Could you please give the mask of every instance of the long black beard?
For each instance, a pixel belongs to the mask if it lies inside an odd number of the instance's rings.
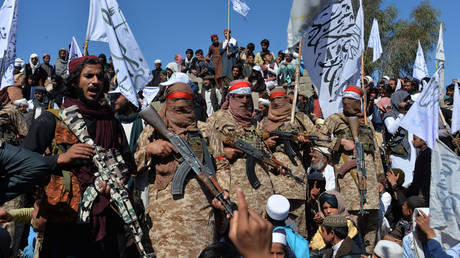
[[[99,102],[101,98],[100,96],[98,99],[99,100],[92,100],[88,99],[84,96],[83,91],[82,89],[78,87],[78,96],[81,101],[87,105],[92,108],[96,108],[100,107],[100,103]]]

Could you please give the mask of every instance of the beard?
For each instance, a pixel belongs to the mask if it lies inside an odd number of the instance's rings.
[[[311,169],[314,171],[322,172],[320,171],[323,170],[326,165],[326,162],[325,162],[323,160],[316,162],[312,162],[311,165]]]

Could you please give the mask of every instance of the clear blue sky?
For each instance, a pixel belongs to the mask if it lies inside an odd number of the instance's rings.
[[[152,0],[117,0],[151,68],[154,60],[158,58],[162,60],[164,65],[173,60],[175,53],[185,55],[185,49],[190,48],[195,49],[202,48],[206,55],[210,42],[210,34],[216,33],[223,39],[223,31],[227,26],[227,0],[200,0],[196,1],[182,0],[170,0],[166,1]],[[67,47],[71,40],[72,35],[76,37],[82,49],[85,38],[89,7],[89,0],[75,0],[71,1],[55,0],[19,0],[19,15],[17,45],[17,55],[27,62],[31,53],[41,54],[50,52],[52,61],[56,60],[58,48]],[[256,52],[260,47],[260,41],[265,38],[270,39],[270,49],[275,52],[286,48],[286,31],[292,0],[245,0],[251,9],[245,21],[238,13],[231,10],[230,25],[234,36],[238,41],[240,45],[246,46],[248,42],[256,43]],[[446,66],[445,81],[447,85],[453,78],[460,78],[460,49],[457,45],[460,41],[458,13],[460,9],[460,0],[431,1],[432,5],[441,10],[441,20],[445,23],[444,43],[446,55]],[[394,3],[400,11],[400,17],[407,18],[414,7],[419,4],[422,0],[383,0],[383,7]],[[104,53],[109,56],[108,44],[96,42],[90,42],[90,54]],[[430,74],[434,73],[434,53],[425,53]]]

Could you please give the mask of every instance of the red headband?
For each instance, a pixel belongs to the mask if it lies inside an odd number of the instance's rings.
[[[176,93],[172,93],[167,96],[166,100],[173,98],[182,98],[191,99],[192,101],[193,97],[193,96],[188,93],[184,92],[174,92]]]
[[[286,96],[287,94],[284,92],[278,92],[270,94],[270,99],[274,99],[274,98],[282,96]]]
[[[362,92],[360,90],[353,87],[349,87],[344,91],[347,92],[345,91],[350,91],[356,93],[361,97],[362,97]]]
[[[249,87],[250,89],[251,85],[249,82],[243,81],[239,81],[241,82],[238,82],[232,85],[229,90],[229,93],[234,90],[245,87]]]

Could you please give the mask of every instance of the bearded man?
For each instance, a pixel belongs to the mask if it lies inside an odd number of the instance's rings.
[[[249,208],[262,215],[265,210],[266,201],[273,193],[272,183],[268,174],[269,168],[263,167],[257,163],[255,165],[255,173],[261,185],[254,189],[246,174],[246,158],[240,150],[235,148],[228,142],[226,142],[226,137],[235,140],[238,138],[258,149],[264,149],[262,135],[252,123],[254,105],[252,101],[251,90],[251,84],[243,79],[231,82],[228,93],[221,109],[214,113],[207,121],[208,126],[217,130],[222,138],[224,143],[225,156],[230,162],[230,173],[224,174],[217,178],[222,182],[226,182],[229,188],[226,188],[231,195],[230,199],[237,200],[236,189],[240,188],[243,189],[247,198]]]
[[[310,155],[312,157],[311,164],[307,171],[308,175],[316,172],[321,174],[325,180],[325,191],[336,191],[336,181],[334,169],[332,166],[328,164],[331,156],[331,153],[328,148],[316,146],[312,148]]]
[[[204,248],[216,240],[215,216],[223,217],[221,211],[214,210],[210,204],[213,199],[212,194],[203,186],[194,173],[190,171],[185,181],[184,192],[182,196],[172,196],[171,191],[172,180],[179,164],[174,146],[157,132],[151,125],[147,125],[141,134],[138,142],[138,146],[135,156],[139,177],[147,174],[150,181],[148,188],[148,203],[146,211],[152,223],[149,236],[157,257],[197,257]],[[166,99],[158,114],[169,131],[185,139],[199,158],[212,160],[211,154],[215,158],[217,177],[222,173],[228,173],[228,162],[224,157],[223,145],[217,133],[213,128],[196,121],[193,109],[193,91],[189,85],[181,82],[177,82],[166,88],[165,95]],[[223,189],[228,189],[223,185]],[[210,153],[207,151],[209,146]]]
[[[349,213],[357,219],[359,231],[363,234],[367,253],[372,253],[378,222],[379,198],[377,179],[377,175],[383,173],[383,168],[377,143],[374,136],[375,132],[372,123],[364,124],[362,117],[361,100],[363,93],[361,88],[354,86],[350,86],[345,89],[342,101],[343,107],[343,113],[336,113],[328,117],[321,129],[322,134],[334,136],[331,143],[322,143],[333,150],[331,162],[334,167],[335,171],[339,171],[345,163],[352,160],[356,153],[354,141],[351,129],[351,123],[349,117],[360,117],[357,135],[360,142],[363,146],[364,154],[365,167],[367,174],[367,186],[366,203],[360,208],[360,202],[359,189],[350,172],[346,172],[342,179],[338,179],[337,184],[337,189],[342,195]],[[364,215],[360,213],[361,209],[364,211]]]
[[[271,91],[270,98],[270,104],[268,110],[268,114],[258,125],[258,129],[262,131],[266,137],[273,131],[287,132],[297,134],[306,132],[310,134],[314,133],[315,128],[308,116],[302,113],[297,113],[293,124],[290,123],[292,105],[290,102],[285,89],[281,88],[276,88]],[[283,142],[277,140],[278,136],[273,136],[266,139],[265,143],[276,159],[280,161],[286,166],[291,169],[294,175],[300,178],[306,178],[305,173],[307,167],[309,150],[306,144],[307,138],[299,136],[296,141]],[[280,194],[289,199],[291,208],[290,217],[295,220],[298,228],[298,232],[305,237],[307,237],[306,226],[305,207],[307,188],[308,184],[301,184],[297,182],[291,177],[287,177],[278,173],[270,173],[270,177],[276,194]],[[286,148],[285,144],[290,144],[295,152],[295,156],[288,156],[292,153],[286,153]]]
[[[69,256],[84,257],[127,257],[125,230],[123,221],[111,206],[111,199],[106,190],[101,193],[97,192],[97,197],[94,201],[89,213],[89,223],[77,223],[75,219],[60,221],[54,219],[66,219],[67,215],[57,213],[47,216],[46,228],[44,234],[41,255],[52,257],[65,257]],[[115,118],[111,106],[99,104],[108,86],[102,65],[95,56],[85,56],[71,61],[69,65],[69,90],[62,106],[66,108],[76,105],[87,127],[89,136],[95,144],[107,150],[119,152],[131,172],[135,169],[134,161],[121,125]],[[77,194],[74,189],[79,189],[79,193],[84,193],[88,187],[94,185],[96,178],[95,174],[98,170],[91,160],[95,153],[94,146],[79,142],[77,138],[58,116],[57,112],[44,112],[33,123],[24,141],[23,146],[33,151],[44,154],[53,175],[66,177],[67,172],[71,180],[69,184],[73,194]],[[40,212],[42,208],[49,208],[46,204],[40,207]],[[50,201],[45,199],[42,204]]]

